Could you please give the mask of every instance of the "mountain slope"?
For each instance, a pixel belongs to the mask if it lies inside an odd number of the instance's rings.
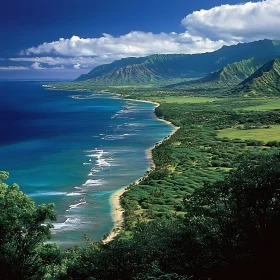
[[[233,85],[237,85],[250,76],[263,65],[273,58],[264,58],[258,59],[254,58],[250,58],[250,59],[232,63],[227,65],[221,69],[217,71],[213,72],[202,78],[193,81],[189,81],[171,85],[167,86],[170,88],[189,86],[206,87],[229,86]]]
[[[261,94],[274,95],[280,95],[280,59],[278,58],[265,64],[249,77],[242,82],[239,86],[238,89],[245,94],[250,95],[257,95]]]
[[[162,74],[156,72],[152,69],[150,69],[143,64],[133,64],[117,69],[117,70],[107,74],[90,79],[100,84],[112,84],[112,83],[115,85],[124,84],[147,83],[149,83],[153,82],[157,80],[166,78],[166,76]]]
[[[140,58],[130,57],[125,59],[117,60],[115,61],[110,64],[107,64],[101,65],[97,67],[92,70],[87,74],[83,74],[75,80],[77,81],[82,81],[98,77],[110,73],[128,65],[133,64],[142,63],[143,60],[144,62],[144,58]]]
[[[213,72],[209,74],[205,77],[196,81],[196,83],[210,83],[232,85],[241,83],[244,80],[250,76],[263,65],[269,61],[271,59],[260,59],[253,58],[246,60],[242,60],[242,61],[229,64],[223,68],[215,72]]]
[[[153,55],[145,57],[135,58],[126,58],[112,62],[114,63],[99,66],[95,68],[87,74],[81,76],[75,81],[85,81],[89,80],[93,83],[110,85],[119,84],[128,84],[158,81],[165,79],[180,78],[189,78],[200,77],[210,72],[216,71],[229,64],[253,57],[257,59],[268,57],[275,57],[280,54],[280,46],[279,41],[263,40],[254,42],[229,46],[225,46],[218,50],[210,53],[196,54],[191,55],[185,54],[165,54]]]

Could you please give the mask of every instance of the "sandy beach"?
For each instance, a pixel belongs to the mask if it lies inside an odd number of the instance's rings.
[[[124,211],[120,203],[120,199],[126,190],[127,186],[126,186],[122,188],[113,193],[110,198],[111,212],[112,218],[114,223],[114,227],[102,241],[104,242],[102,243],[107,243],[113,240],[120,232],[123,226],[124,221],[123,217],[123,213]],[[152,147],[147,150],[146,151],[146,156],[149,161],[149,167],[147,171],[151,170],[151,169],[155,168],[155,164],[152,157],[152,150],[157,146],[171,137],[180,127],[178,127],[174,126],[171,122],[158,118],[158,120],[162,121],[168,124],[173,126],[173,131],[166,137],[162,140],[158,142]],[[141,100],[129,99],[125,99],[128,100],[144,102],[156,104],[156,107],[160,106],[160,104],[156,102]],[[140,178],[131,184],[138,185],[142,178],[143,177]]]

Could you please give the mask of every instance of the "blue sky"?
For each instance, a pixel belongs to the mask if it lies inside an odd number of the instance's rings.
[[[0,11],[0,33],[1,37],[0,52],[0,78],[32,78],[36,79],[55,78],[74,78],[98,65],[111,62],[116,59],[132,56],[144,56],[156,53],[198,53],[216,50],[222,46],[263,39],[280,39],[280,0],[271,0],[244,2],[235,0],[197,0],[193,1],[185,0],[59,0],[37,1],[29,0],[10,0],[5,2]]]

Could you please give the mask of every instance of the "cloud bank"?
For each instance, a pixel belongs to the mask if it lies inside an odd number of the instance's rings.
[[[32,62],[32,68],[42,69],[40,62],[51,66],[56,65],[72,65],[75,69],[79,69],[83,67],[90,67],[111,62],[117,59],[134,56],[140,57],[158,53],[163,53],[167,54],[174,53],[198,53],[212,51],[223,46],[227,42],[220,40],[214,41],[198,36],[192,36],[187,32],[179,34],[174,32],[169,34],[165,33],[156,34],[134,31],[122,36],[116,37],[106,34],[99,38],[81,38],[77,36],[73,36],[69,39],[62,38],[57,41],[48,43],[46,42],[36,47],[32,47],[21,52],[21,57],[15,58],[10,58],[11,61]]]
[[[213,8],[209,10],[204,10],[196,11],[182,19],[182,24],[187,28],[190,33],[205,37],[223,40],[251,41],[263,39],[280,39],[280,34],[279,30],[280,22],[280,0],[267,0],[254,3],[252,2],[236,5],[224,5]]]
[[[21,70],[26,70],[30,69],[29,67],[19,66],[6,66],[8,67],[4,66],[0,66],[0,72],[1,70],[4,71]]]
[[[73,36],[69,39],[62,38],[57,41],[47,43],[47,42],[35,47],[30,48],[22,52],[23,55],[30,55],[47,54],[67,56],[77,57],[82,56],[82,57],[89,56],[99,57],[105,59],[111,57],[144,56],[156,53],[194,53],[211,51],[225,44],[225,42],[221,40],[214,41],[198,36],[192,36],[187,32],[179,34],[174,32],[169,34],[165,33],[156,34],[137,31],[133,31],[125,35],[117,37],[107,34],[103,34],[103,36],[99,38],[81,38],[78,36]]]
[[[40,63],[36,61],[37,62],[34,62],[31,66],[31,68],[38,70],[47,69],[44,67],[42,67]]]

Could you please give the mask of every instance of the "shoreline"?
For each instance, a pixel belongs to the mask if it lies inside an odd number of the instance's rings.
[[[111,216],[113,220],[114,225],[112,230],[101,240],[105,244],[111,241],[120,233],[122,229],[124,224],[124,220],[123,216],[124,210],[121,205],[120,200],[121,196],[127,191],[127,186],[121,188],[114,192],[110,197],[111,212]],[[173,126],[173,131],[163,139],[161,141],[157,142],[151,147],[146,150],[146,157],[149,161],[149,166],[146,171],[150,171],[155,168],[155,164],[153,160],[152,154],[152,150],[159,145],[170,138],[174,134],[177,132],[180,127],[175,126],[169,121],[162,119],[158,118],[155,114],[155,108],[159,107],[160,103],[152,101],[129,99],[124,98],[125,100],[129,100],[141,102],[151,103],[156,105],[154,109],[154,114],[157,119],[164,122],[169,125]],[[130,184],[135,186],[139,184],[144,175],[137,180]]]
[[[109,200],[111,208],[111,216],[114,224],[112,229],[108,233],[104,235],[103,239],[100,240],[105,244],[111,241],[120,233],[122,229],[124,224],[124,220],[123,215],[124,210],[121,205],[120,200],[121,196],[125,193],[130,185],[134,185],[135,186],[139,184],[144,176],[144,174],[140,178],[130,184],[120,188],[112,193]],[[151,147],[146,150],[146,157],[149,161],[149,165],[146,171],[150,171],[155,168],[155,164],[153,160],[152,154],[152,150],[163,142],[167,140],[181,128],[176,126],[169,121],[160,118],[156,116],[155,112],[155,108],[159,107],[160,103],[153,101],[137,99],[127,98],[123,97],[121,94],[112,92],[102,91],[96,91],[97,93],[106,94],[111,94],[115,95],[119,99],[127,100],[139,102],[150,103],[155,105],[153,112],[156,119],[165,123],[173,127],[173,131],[161,140],[157,142]],[[43,85],[46,89],[53,90],[62,90],[82,92],[89,91],[84,89],[63,89],[48,85]]]

